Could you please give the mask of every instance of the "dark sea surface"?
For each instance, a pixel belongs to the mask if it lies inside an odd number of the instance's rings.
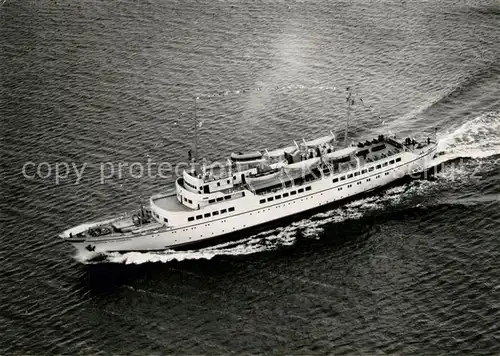
[[[226,354],[230,353],[311,354],[498,354],[500,350],[500,1],[388,1],[279,1],[133,1],[5,0],[0,8],[0,162],[1,166],[0,313],[0,354]],[[201,119],[199,154],[209,160],[224,159],[231,152],[280,147],[333,132],[342,139],[345,114],[345,88],[350,86],[365,104],[356,103],[348,137],[363,140],[383,132],[426,137],[438,126],[440,171],[431,179],[409,180],[385,190],[253,235],[242,235],[238,241],[197,251],[179,252],[110,254],[101,261],[85,260],[56,236],[70,226],[136,209],[139,203],[170,185],[175,178],[133,177],[128,170],[100,182],[101,162],[113,163],[184,162],[193,143],[193,115]],[[74,171],[57,183],[53,175],[56,161],[86,167],[79,185]],[[51,177],[26,179],[22,173],[24,163],[51,163]],[[35,175],[37,169],[28,167],[27,174]]]

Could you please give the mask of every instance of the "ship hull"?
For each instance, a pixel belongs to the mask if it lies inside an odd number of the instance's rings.
[[[117,252],[140,251],[156,251],[170,249],[192,249],[238,238],[249,231],[268,228],[272,225],[284,220],[293,218],[300,214],[308,213],[335,204],[341,203],[346,200],[377,189],[383,188],[411,174],[429,169],[429,161],[435,153],[436,146],[420,154],[407,153],[405,158],[401,164],[387,169],[381,169],[370,174],[357,178],[348,179],[342,182],[333,183],[331,177],[327,176],[321,179],[302,186],[311,188],[307,191],[297,194],[263,203],[261,197],[257,195],[254,200],[235,202],[234,213],[220,218],[171,229],[163,232],[134,236],[125,236],[69,241],[79,250],[86,252]],[[299,187],[292,187],[277,194],[293,190],[298,191]]]

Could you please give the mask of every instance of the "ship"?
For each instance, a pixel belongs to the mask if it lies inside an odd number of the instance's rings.
[[[244,232],[328,206],[388,185],[406,176],[426,171],[430,166],[437,149],[436,136],[417,139],[408,137],[398,140],[394,134],[382,134],[370,139],[347,144],[347,123],[344,144],[337,142],[333,133],[308,141],[304,139],[299,143],[273,150],[232,153],[224,164],[203,165],[193,158],[191,166],[185,169],[170,190],[150,196],[148,206],[141,206],[138,211],[102,221],[81,224],[64,231],[59,236],[82,252],[106,253],[111,252],[182,250],[205,246],[236,237],[241,237]],[[350,101],[347,115],[350,116]]]

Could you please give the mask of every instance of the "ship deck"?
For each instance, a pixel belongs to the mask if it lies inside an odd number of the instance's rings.
[[[389,142],[384,142],[386,147],[376,152],[370,152],[364,157],[358,157],[359,162],[359,166],[354,158],[340,165],[335,167],[331,165],[321,167],[318,166],[299,173],[301,175],[283,175],[279,177],[282,179],[277,179],[273,181],[269,181],[261,185],[257,184],[253,184],[252,187],[256,195],[265,195],[273,192],[277,192],[281,190],[285,187],[290,187],[293,180],[293,186],[299,187],[319,180],[324,176],[333,176],[355,170],[365,165],[373,163],[401,153],[402,149],[399,149]],[[359,148],[360,152],[363,148]]]
[[[177,198],[175,194],[171,195],[163,195],[155,197],[152,198],[152,203],[159,207],[160,208],[168,211],[179,212],[186,212],[193,211],[193,210],[185,206],[179,202],[178,202]]]
[[[230,188],[218,191],[223,194],[231,194],[243,191],[248,190],[257,195],[262,195],[281,190],[285,187],[305,185],[320,179],[324,176],[332,176],[351,171],[378,161],[386,159],[403,151],[413,151],[411,146],[406,146],[396,147],[400,143],[389,139],[377,142],[370,142],[357,147],[357,152],[367,151],[366,155],[362,155],[355,157],[353,155],[349,161],[338,164],[333,164],[334,159],[326,164],[321,164],[312,166],[300,172],[300,175],[291,173],[285,174],[280,174],[276,179],[263,182],[237,184]],[[193,211],[176,201],[176,196],[157,199],[153,202],[160,207],[172,211]],[[380,147],[375,152],[371,149],[375,147]]]

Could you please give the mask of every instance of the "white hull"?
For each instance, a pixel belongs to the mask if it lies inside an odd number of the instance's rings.
[[[185,225],[158,232],[132,236],[116,236],[89,238],[79,241],[70,241],[79,250],[91,250],[97,252],[124,251],[142,251],[163,250],[197,243],[241,230],[258,226],[269,222],[313,209],[363,193],[386,185],[416,171],[421,171],[429,168],[429,162],[432,158],[437,146],[433,145],[420,152],[403,152],[396,156],[401,158],[400,162],[384,167],[341,181],[333,182],[339,174],[327,175],[318,180],[298,186],[293,186],[275,193],[271,193],[264,195],[248,195],[243,198],[220,203],[216,209],[235,208],[232,212],[222,215],[215,216],[199,221],[193,221]],[[373,166],[395,158],[396,155],[372,164]],[[280,200],[267,201],[268,197],[280,195]],[[282,196],[295,190],[295,195]],[[209,209],[200,212],[209,211]]]

